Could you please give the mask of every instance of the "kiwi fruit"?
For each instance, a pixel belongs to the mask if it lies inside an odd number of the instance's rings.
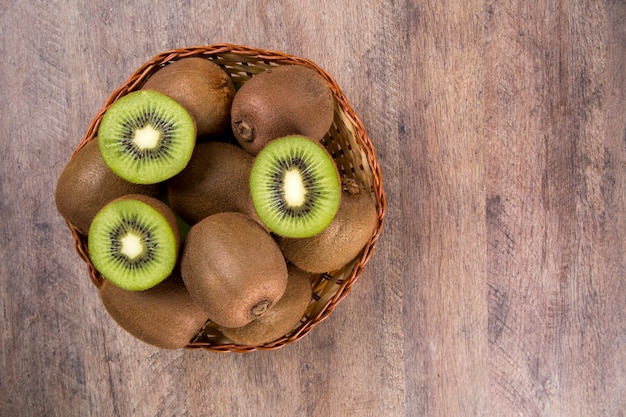
[[[333,271],[342,267],[357,256],[370,239],[377,225],[378,219],[376,206],[369,192],[359,187],[354,180],[346,179],[343,183],[344,188],[339,210],[330,225],[316,236],[303,239],[296,239],[277,237],[277,241],[285,257],[300,268],[309,272],[318,273]]]
[[[143,90],[152,89],[160,92],[174,99],[187,109],[194,118],[197,124],[197,137],[209,138],[221,135],[230,128],[230,110],[235,91],[233,83],[229,75],[215,63],[207,59],[196,57],[188,57],[170,63],[162,67],[153,74],[142,87]]]
[[[162,182],[177,174],[187,165],[196,142],[196,127],[195,120],[183,106],[168,96],[153,90],[142,90],[129,93],[116,101],[105,111],[97,132],[99,146],[104,162],[118,175],[131,183],[149,184]]]
[[[222,334],[237,344],[241,345],[258,346],[272,342],[291,332],[301,320],[312,298],[312,291],[311,274],[303,271],[292,264],[288,264],[288,280],[285,292],[281,298],[267,313],[244,326],[239,328],[220,328]]]
[[[269,68],[247,80],[236,93],[232,103],[231,114],[231,126],[234,136],[242,147],[252,154],[257,154],[268,142],[281,137],[295,134],[307,136],[318,142],[329,130],[334,117],[334,96],[325,79],[314,69],[300,65],[283,65]]]
[[[102,159],[96,139],[89,141],[77,150],[73,157],[68,162],[63,169],[58,179],[55,191],[55,201],[57,209],[64,219],[80,233],[86,235],[92,220],[99,210],[110,201],[127,194],[143,194],[160,199],[165,194],[163,187],[157,184],[144,185],[131,183],[123,179],[110,170]]]
[[[252,201],[259,218],[269,230],[280,236],[296,238],[304,238],[316,235],[329,225],[338,210],[341,197],[341,187],[338,172],[333,159],[322,145],[304,136],[292,135],[272,141],[256,156],[250,175],[250,189]]]
[[[272,236],[248,215],[236,212],[224,212],[209,216],[192,226],[183,245],[180,264],[181,273],[186,286],[197,304],[207,312],[211,320],[218,325],[229,327],[242,327],[254,319],[261,316],[281,298],[287,285],[287,267],[283,256]]]
[[[127,195],[108,203],[95,215],[88,233],[88,246],[89,256],[96,270],[115,285],[130,291],[140,291],[153,287],[172,273],[176,264],[180,243],[180,234],[175,214],[165,203],[157,199],[141,195]]]
[[[248,214],[256,218],[249,189],[249,179],[254,157],[236,145],[222,142],[204,142],[196,145],[192,156],[186,168],[167,182],[168,203],[178,215],[189,224],[193,225],[208,216],[216,213],[234,211]]]
[[[174,270],[172,274],[162,282],[151,288],[144,291],[129,291],[119,287],[106,280],[100,287],[99,292],[102,303],[109,314],[119,326],[138,339],[154,346],[166,349],[176,349],[186,347],[200,331],[208,319],[208,315],[196,305],[186,288],[178,271]]]

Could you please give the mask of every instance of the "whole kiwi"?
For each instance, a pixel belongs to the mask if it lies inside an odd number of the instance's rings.
[[[285,136],[295,134],[306,136],[318,142],[328,131],[334,118],[334,99],[333,94],[325,80],[316,70],[300,65],[284,65],[269,68],[246,81],[236,93],[232,103],[231,114],[231,126],[234,136],[243,148],[255,155],[270,141]]]
[[[93,139],[88,142],[76,152],[74,156],[66,165],[59,176],[55,192],[55,201],[58,212],[73,226],[81,233],[86,235],[92,220],[99,210],[114,199],[129,194],[143,194],[157,198],[161,198],[164,194],[163,188],[157,184],[147,185],[133,184],[123,179],[110,170],[103,160],[99,150],[97,139]]]
[[[235,92],[234,85],[229,75],[215,63],[207,59],[198,57],[189,57],[174,61],[160,68],[148,79],[141,89],[150,89],[158,91],[169,96],[183,105],[196,120],[198,139],[220,135],[228,130],[230,122],[230,109]]]
[[[216,213],[233,211],[245,213],[257,218],[252,202],[248,183],[254,157],[239,147],[233,144],[218,142],[204,142],[196,145],[192,157],[187,166],[182,172],[168,181],[167,188],[169,204],[184,221],[192,225],[209,216]]]
[[[363,189],[353,179],[342,180],[343,190],[339,210],[329,226],[315,236],[307,238],[291,238],[275,237],[285,257],[303,270],[314,273],[320,273],[332,271],[340,268],[356,257],[370,239],[377,225],[378,218],[376,206],[369,192]]]
[[[267,313],[244,326],[239,328],[220,328],[223,334],[232,341],[240,345],[258,346],[272,342],[287,334],[294,329],[303,316],[312,298],[312,291],[311,274],[301,270],[292,264],[288,264],[288,278],[287,287],[283,296]]]
[[[117,324],[129,333],[144,342],[161,348],[174,349],[185,347],[203,327],[208,318],[207,313],[196,305],[185,287],[179,273],[176,269],[173,274],[156,286],[144,291],[129,291],[121,288],[105,280],[99,290],[100,297],[105,308]]]
[[[261,316],[281,298],[287,285],[287,267],[283,256],[272,236],[248,215],[236,212],[224,212],[209,216],[192,226],[183,245],[180,264],[181,273],[186,286],[197,304],[206,311],[213,322],[226,327],[240,327]]]

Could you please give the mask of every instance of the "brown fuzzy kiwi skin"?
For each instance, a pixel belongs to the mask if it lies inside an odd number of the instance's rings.
[[[186,168],[180,173],[168,181],[167,186],[168,201],[173,210],[186,222],[192,226],[208,216],[221,212],[241,212],[251,216],[260,223],[252,202],[249,187],[249,175],[255,158],[250,154],[234,144],[218,142],[206,142],[197,144]]]
[[[255,156],[268,142],[280,137],[297,134],[309,137],[318,142],[328,131],[334,118],[334,96],[326,82],[316,70],[300,65],[284,65],[270,68],[246,81],[236,93],[232,103],[231,114],[231,128],[236,139],[243,148]]]
[[[288,264],[288,280],[287,287],[283,296],[267,313],[243,327],[237,328],[220,328],[222,334],[235,343],[240,345],[259,346],[275,341],[293,330],[302,318],[313,296],[311,278],[311,274],[301,270],[292,264]]]
[[[110,170],[103,160],[99,151],[97,139],[93,139],[86,143],[65,166],[58,179],[55,191],[55,201],[57,209],[64,219],[81,233],[86,235],[92,220],[99,210],[114,199],[127,194],[142,194],[158,198],[162,197],[165,193],[162,184],[143,185],[131,183],[123,179]]]
[[[178,271],[175,271],[172,275],[154,287],[144,291],[129,291],[116,286],[105,280],[99,290],[101,300],[108,313],[119,326],[138,339],[154,346],[166,349],[176,349],[185,347],[202,328],[209,318],[206,312],[197,306],[186,289]]]
[[[248,215],[236,212],[223,212],[207,217],[191,227],[183,245],[180,263],[181,273],[186,286],[197,304],[206,311],[213,322],[226,327],[241,327],[263,314],[281,298],[286,288],[288,275],[286,262],[273,237]]]
[[[328,227],[318,234],[312,237],[299,239],[293,238],[276,237],[278,244],[286,259],[292,262],[303,270],[314,273],[320,273],[333,271],[342,267],[357,256],[372,236],[377,225],[378,219],[376,206],[369,192],[360,188],[353,180],[343,181],[344,188],[339,209],[335,217]]]
[[[178,60],[164,66],[151,75],[141,89],[152,89],[167,95],[177,101],[190,112],[196,122],[197,128],[198,141],[221,135],[229,129],[230,121],[230,109],[235,92],[235,87],[229,75],[215,63],[207,59],[196,57],[186,57]]]

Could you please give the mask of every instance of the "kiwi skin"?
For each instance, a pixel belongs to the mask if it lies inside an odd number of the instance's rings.
[[[192,225],[213,214],[232,211],[245,213],[250,215],[260,223],[252,202],[248,183],[254,157],[239,147],[233,144],[218,142],[207,142],[197,144],[191,159],[183,171],[168,181],[167,186],[168,200],[171,207],[185,222]]]
[[[334,96],[323,77],[314,69],[300,65],[285,65],[270,68],[246,81],[237,92],[232,102],[231,115],[231,129],[239,144],[254,156],[269,142],[277,138],[297,134],[310,137],[314,141],[320,141],[328,131],[332,123],[334,115]]]
[[[175,270],[172,275],[154,287],[144,291],[129,291],[116,286],[105,280],[99,290],[100,297],[104,307],[117,324],[139,340],[157,347],[168,349],[176,349],[185,347],[202,328],[208,320],[208,315],[196,305],[185,287],[179,272]]]
[[[229,75],[215,63],[201,57],[188,57],[173,62],[164,66],[151,75],[141,89],[155,90],[167,95],[177,101],[190,112],[196,121],[197,127],[198,140],[221,135],[229,129],[230,121],[230,109],[235,92],[234,85]]]
[[[100,154],[97,139],[92,139],[80,148],[65,166],[58,179],[55,191],[55,201],[57,209],[64,219],[82,234],[86,235],[92,220],[99,210],[114,199],[129,194],[142,194],[157,198],[161,198],[165,194],[163,186],[159,184],[143,185],[130,183],[115,174],[105,163]]]
[[[267,313],[244,326],[239,328],[219,328],[222,334],[237,344],[241,345],[258,346],[272,342],[292,331],[303,317],[313,295],[312,291],[311,274],[301,270],[292,264],[288,264],[288,278],[287,287],[283,296]]]
[[[285,291],[288,276],[286,263],[274,239],[257,223],[250,216],[235,212],[215,213],[191,227],[183,245],[180,263],[181,273],[186,286],[197,304],[207,312],[211,320],[218,325],[229,327],[242,327],[254,319],[262,315],[278,301]]]
[[[333,271],[342,267],[357,256],[372,236],[378,223],[378,216],[376,206],[369,192],[359,187],[355,181],[350,179],[342,180],[343,190],[339,209],[335,217],[327,228],[318,234],[309,238],[292,238],[276,237],[278,244],[286,259],[292,262],[303,270],[314,273],[320,273]]]

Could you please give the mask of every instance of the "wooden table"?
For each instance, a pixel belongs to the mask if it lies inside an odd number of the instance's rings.
[[[2,2],[0,126],[2,130],[0,179],[1,275],[0,416],[499,416],[625,417],[626,401],[626,3],[614,0],[512,1],[334,1],[307,2],[233,1],[121,2]],[[243,354],[160,350],[137,341],[114,324],[103,309],[85,267],[74,251],[69,231],[55,209],[53,192],[59,173],[108,94],[144,62],[165,49],[223,42],[277,50],[311,59],[333,75],[368,129],[383,171],[388,207],[382,236],[360,280],[331,316],[301,340],[276,351]]]

